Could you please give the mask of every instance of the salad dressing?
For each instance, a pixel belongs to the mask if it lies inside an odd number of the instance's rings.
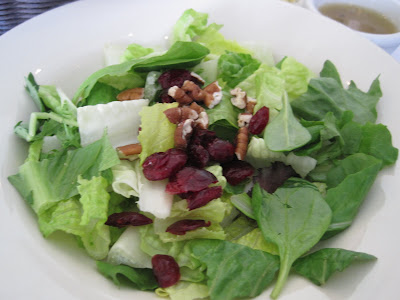
[[[324,4],[319,9],[322,14],[347,26],[355,30],[364,32],[368,33],[379,34],[390,34],[394,33],[399,32],[399,28],[397,28],[395,24],[385,16],[378,12],[364,7],[348,4]]]

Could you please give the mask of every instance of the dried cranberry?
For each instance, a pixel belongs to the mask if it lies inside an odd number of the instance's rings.
[[[166,230],[166,232],[177,235],[185,235],[187,231],[191,231],[202,227],[209,227],[211,224],[211,222],[206,222],[203,220],[196,220],[184,219],[186,220],[181,220],[176,222],[169,226]]]
[[[183,87],[182,86],[185,80],[189,80],[192,81],[197,84],[200,84],[200,81],[195,77],[193,77],[190,71],[182,69],[174,69],[166,71],[159,76],[158,81],[163,89],[168,89],[173,86]]]
[[[261,133],[265,128],[269,120],[269,108],[268,108],[264,106],[255,113],[250,120],[249,125],[249,130],[251,134],[257,135]]]
[[[200,168],[204,168],[208,163],[210,159],[209,153],[208,152],[202,145],[192,144],[188,146],[188,157],[189,157],[188,161],[189,161],[191,165],[196,166]]]
[[[200,191],[207,187],[212,183],[216,183],[218,181],[216,177],[211,173],[205,170],[199,169],[192,167],[185,167],[170,178],[169,182],[166,187],[166,192],[170,194],[180,194],[190,192],[195,192]]]
[[[188,158],[186,152],[180,149],[170,149],[165,152],[158,152],[153,154],[146,158],[143,164],[143,172],[145,177],[149,180],[153,181],[160,180],[168,178],[174,174],[178,171],[183,168],[186,163]]]
[[[198,192],[191,192],[186,195],[183,195],[186,197],[184,197],[188,203],[188,209],[191,210],[204,206],[212,200],[221,197],[222,193],[222,187],[220,186],[213,186],[215,187],[210,187],[202,190]]]
[[[162,103],[171,103],[176,101],[172,98],[172,97],[168,95],[168,90],[165,90],[161,92],[160,98]]]
[[[194,130],[191,141],[191,144],[196,145],[201,145],[204,147],[206,147],[217,138],[216,133],[212,131],[203,129],[198,129]]]
[[[169,287],[175,284],[179,281],[180,277],[180,271],[179,266],[173,257],[166,255],[157,254],[152,257],[152,266],[153,272],[155,276],[160,287],[165,288]]]
[[[223,140],[218,138],[214,140],[208,145],[207,150],[209,152],[211,159],[217,162],[223,163],[228,162],[233,160],[235,153],[235,149],[233,145],[228,141]]]
[[[135,212],[122,212],[120,213],[115,213],[110,215],[105,223],[107,225],[120,228],[127,226],[138,226],[145,225],[153,223],[153,220],[139,213]]]
[[[238,160],[239,161],[233,161],[222,165],[223,169],[223,174],[226,178],[229,184],[233,185],[237,185],[244,181],[247,178],[253,175],[254,171],[254,168],[248,163],[247,162]]]
[[[255,178],[255,182],[258,182],[263,189],[270,193],[274,193],[285,181],[291,177],[298,176],[298,175],[291,166],[288,166],[280,162],[275,162],[269,167],[260,169],[256,177]]]

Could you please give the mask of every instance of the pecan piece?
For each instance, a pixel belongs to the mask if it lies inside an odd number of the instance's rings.
[[[186,106],[182,107],[177,107],[168,109],[164,111],[164,113],[170,122],[174,124],[178,124],[187,119],[189,119],[196,120],[198,117],[198,113],[194,110]]]
[[[179,86],[174,86],[168,89],[168,95],[172,97],[174,99],[181,105],[185,105],[189,104],[193,102],[193,100],[183,89],[178,87]]]
[[[216,105],[222,100],[222,96],[223,96],[221,87],[219,86],[217,81],[214,81],[203,89],[203,90],[206,94],[204,101],[204,103],[208,108],[212,108]]]
[[[246,107],[247,99],[246,92],[241,90],[242,89],[238,87],[230,91],[230,93],[233,97],[234,96],[231,100],[232,105],[233,105],[239,108],[239,109],[243,109]]]
[[[123,91],[117,95],[117,100],[122,101],[130,100],[134,100],[143,99],[144,95],[144,88],[131,88],[133,89],[128,89]]]
[[[249,137],[249,132],[248,127],[241,127],[240,129],[239,127],[238,133],[236,137],[236,142],[235,153],[238,160],[244,160],[245,157],[247,152]]]
[[[140,154],[142,150],[142,146],[138,143],[134,144],[131,144],[123,146],[117,147],[117,150],[121,152],[124,156],[128,156],[138,154]]]
[[[196,128],[202,129],[206,129],[208,128],[209,120],[207,113],[204,111],[200,113],[194,123]]]
[[[187,80],[183,83],[182,87],[182,91],[183,89],[193,100],[198,101],[202,101],[204,100],[206,95],[204,91],[196,84],[193,81]]]
[[[186,120],[178,124],[178,125],[175,131],[174,137],[175,147],[178,148],[184,149],[188,146],[188,142],[193,131],[193,124],[194,120],[190,119],[186,119]]]
[[[238,117],[238,125],[240,128],[244,127],[248,127],[251,119],[252,118],[252,114],[248,113],[240,113]]]

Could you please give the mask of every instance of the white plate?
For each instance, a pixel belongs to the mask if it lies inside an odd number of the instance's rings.
[[[119,289],[97,272],[93,261],[74,245],[74,240],[58,234],[46,240],[40,234],[33,214],[6,179],[8,175],[16,173],[26,154],[26,146],[13,135],[13,127],[18,120],[27,120],[30,112],[34,108],[24,90],[24,77],[30,72],[34,73],[38,82],[42,84],[57,84],[70,95],[88,75],[102,66],[103,59],[102,52],[104,44],[111,42],[136,42],[148,45],[162,42],[174,23],[184,10],[191,7],[210,14],[210,20],[225,25],[222,31],[227,37],[243,41],[262,41],[269,45],[278,59],[285,55],[293,56],[318,73],[325,59],[330,59],[336,64],[344,81],[354,79],[361,89],[366,90],[375,77],[379,75],[384,96],[378,105],[379,120],[389,127],[394,138],[394,144],[399,148],[400,126],[398,122],[400,89],[400,65],[382,50],[354,32],[334,22],[298,7],[278,1],[224,1],[206,0],[164,1],[160,0],[128,1],[79,1],[51,11],[21,25],[0,37],[0,85],[1,125],[0,130],[2,146],[1,154],[0,249],[0,299],[156,299],[156,295],[125,289]],[[400,256],[398,252],[400,245],[400,202],[398,198],[399,168],[399,163],[395,167],[387,168],[380,174],[354,223],[350,229],[327,242],[327,246],[331,246],[366,252],[378,256],[378,261],[353,266],[340,274],[334,275],[324,287],[318,287],[296,275],[291,276],[279,299],[283,300],[344,299],[398,299],[398,271],[400,267]],[[270,288],[260,299],[269,299]]]

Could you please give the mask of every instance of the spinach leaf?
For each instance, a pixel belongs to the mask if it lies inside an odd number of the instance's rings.
[[[317,285],[324,285],[334,272],[342,271],[355,261],[365,261],[376,260],[376,257],[365,253],[351,251],[343,249],[333,248],[325,248],[317,251],[304,257],[298,259],[293,266],[293,270],[297,273],[307,278]]]
[[[301,125],[294,115],[286,93],[284,93],[283,100],[283,105],[282,109],[279,113],[267,126],[264,132],[264,139],[267,147],[273,151],[289,151],[300,147],[304,145],[311,140],[311,135],[308,130]]]
[[[280,293],[287,279],[291,267],[294,261],[306,252],[318,242],[330,224],[331,216],[331,210],[316,187],[305,180],[297,179],[289,179],[282,187],[278,188],[274,194],[270,194],[260,188],[257,183],[253,189],[253,196],[252,201],[254,213],[258,224],[266,240],[275,243],[278,247],[281,265],[277,282],[271,295],[272,299],[276,299]]]
[[[325,200],[332,210],[332,220],[325,238],[332,236],[350,226],[354,218],[358,212],[359,208],[371,187],[381,167],[382,161],[377,159],[372,156],[361,153],[357,153],[349,156],[342,160],[337,162],[337,166],[332,168],[327,174],[327,184],[328,188]]]
[[[321,73],[328,77],[321,77],[317,79],[311,79],[309,83],[308,91],[292,102],[292,108],[296,115],[307,120],[321,120],[330,110],[338,119],[346,111],[351,110],[354,114],[354,121],[363,124],[367,122],[375,122],[377,117],[376,105],[382,95],[378,78],[374,80],[368,92],[365,93],[358,89],[353,81],[347,90],[342,87],[337,74],[336,75],[331,64],[328,71],[325,67]]]
[[[150,269],[136,269],[128,266],[122,265],[114,265],[101,261],[97,261],[97,267],[100,273],[107,277],[111,278],[116,285],[120,286],[122,282],[131,285],[136,288],[142,290],[152,290],[157,289],[158,285],[152,270]]]
[[[194,240],[189,242],[194,257],[206,264],[208,280],[207,284],[210,290],[210,297],[214,300],[227,300],[248,297],[254,297],[258,295],[270,284],[279,268],[279,261],[278,257],[259,250],[255,250],[245,246],[221,240],[207,240]]]
[[[99,81],[112,85],[113,82],[118,82],[122,78],[135,78],[135,82],[130,82],[131,87],[140,86],[144,85],[144,79],[136,72],[146,72],[171,68],[189,68],[199,63],[209,52],[207,48],[197,43],[191,42],[175,42],[167,52],[161,55],[147,58],[140,58],[132,60],[116,65],[112,65],[99,70],[94,73],[85,80],[78,89],[73,98],[73,103],[77,103],[81,98],[86,99],[95,85]]]
[[[394,164],[397,159],[398,155],[398,149],[392,146],[392,141],[391,134],[387,127],[381,124],[376,124],[366,123],[362,128],[362,135],[360,143],[359,152],[374,156],[375,157],[382,160],[382,167]]]

